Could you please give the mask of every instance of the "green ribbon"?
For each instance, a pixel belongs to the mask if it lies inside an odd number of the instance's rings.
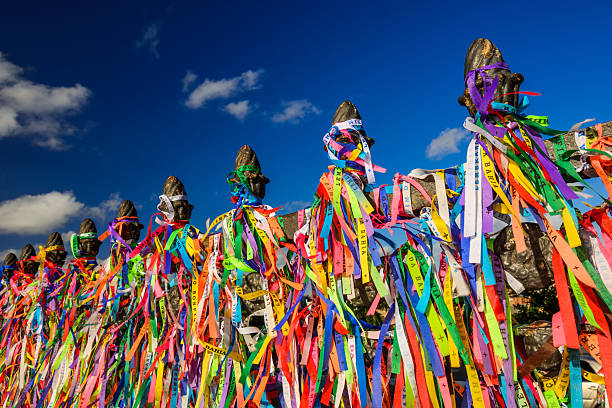
[[[251,165],[244,165],[239,167],[232,172],[228,174],[227,179],[227,184],[231,186],[237,184],[241,184],[245,187],[252,193],[247,177],[245,176],[245,172],[256,172],[254,173],[260,172],[259,166]],[[241,183],[237,183],[231,179],[237,177],[240,182]]]
[[[241,375],[239,381],[241,384],[245,384],[246,379],[250,372],[254,360],[265,340],[265,337],[262,337],[258,342],[255,347],[255,350],[252,352],[242,370]]]

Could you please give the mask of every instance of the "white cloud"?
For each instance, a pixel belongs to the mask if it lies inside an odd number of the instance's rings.
[[[279,210],[279,213],[283,213],[285,214],[294,212],[302,209],[309,208],[312,206],[312,201],[295,200],[286,203],[283,205],[281,210]]]
[[[27,114],[34,114],[39,115],[60,113],[73,111],[82,106],[89,96],[89,90],[78,83],[72,87],[49,87],[45,85],[32,83],[28,81],[17,81],[10,85],[5,87],[0,90],[0,96],[5,103],[17,111]]]
[[[430,159],[438,160],[448,155],[459,152],[458,144],[467,139],[469,132],[462,128],[444,129],[437,138],[435,138],[431,141],[426,150],[426,157]]]
[[[271,118],[272,121],[276,123],[281,123],[286,122],[297,123],[309,113],[320,114],[320,110],[310,102],[306,100],[293,100],[295,101],[284,102],[282,103],[283,109],[281,112],[276,112]]]
[[[240,120],[244,120],[248,114],[252,112],[254,108],[254,106],[250,104],[249,100],[244,100],[239,102],[232,102],[226,105],[222,110],[226,112]]]
[[[106,223],[116,216],[118,210],[123,200],[118,193],[112,193],[109,198],[103,201],[96,206],[92,207],[87,207],[84,212],[86,216],[96,219],[100,222],[104,222]]]
[[[182,80],[183,88],[183,92],[187,92],[193,82],[197,79],[197,75],[189,70],[187,70],[185,75]]]
[[[16,111],[8,107],[0,107],[0,138],[4,134],[10,134],[16,131],[20,126],[17,120],[17,116],[18,116]]]
[[[200,108],[210,101],[216,99],[225,99],[242,92],[256,89],[260,87],[259,82],[265,70],[260,69],[256,71],[247,71],[238,76],[232,78],[216,80],[207,79],[193,90],[189,95],[185,103],[187,107],[194,109]]]
[[[17,257],[19,259],[21,252],[21,250],[20,249],[10,248],[0,252],[0,262],[3,262],[5,257],[10,253],[14,253]]]
[[[91,95],[91,91],[87,88],[78,83],[69,87],[54,87],[43,84],[34,83],[21,77],[23,69],[12,63],[0,51],[0,138],[12,136],[31,136],[32,142],[40,146],[55,150],[66,149],[67,145],[63,137],[74,133],[77,129],[65,121],[64,116],[78,112],[87,102]]]
[[[160,24],[155,22],[148,26],[143,29],[142,35],[140,39],[135,42],[135,49],[144,49],[152,54],[155,58],[159,58],[160,56],[157,48],[160,42],[159,38]]]
[[[64,232],[60,234],[64,243],[66,249],[67,248],[70,246],[70,240],[73,235],[77,233],[77,231],[71,230],[70,231]]]
[[[107,222],[114,218],[122,200],[118,193],[113,193],[105,200],[95,206],[87,206],[78,200],[72,191],[64,192],[53,191],[48,193],[36,195],[26,195],[13,199],[0,202],[0,217],[3,221],[0,225],[0,234],[32,235],[41,234],[47,234],[61,228],[70,220],[74,220],[80,224],[81,220],[75,217],[93,218],[96,222],[99,231],[103,231]],[[62,235],[66,241],[65,235],[69,237],[75,231],[69,231]]]
[[[4,82],[14,82],[19,76],[23,72],[22,68],[16,65],[5,59],[4,55],[0,51],[0,84]]]
[[[10,200],[0,202],[0,217],[3,221],[0,224],[0,233],[5,234],[16,234],[20,235],[43,234],[55,230],[65,224],[71,216],[84,208],[84,204],[78,201],[72,192],[61,192],[53,191],[49,193],[36,195],[26,195]]]

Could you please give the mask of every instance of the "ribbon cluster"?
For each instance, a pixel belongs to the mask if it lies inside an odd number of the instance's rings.
[[[490,89],[478,103],[480,114],[464,123],[473,134],[465,164],[456,168],[406,176],[395,174],[392,185],[373,188],[374,171],[385,171],[372,163],[369,147],[356,120],[336,124],[323,139],[333,164],[321,177],[312,207],[298,212],[296,232],[291,237],[276,209],[250,202],[245,177],[231,182],[237,207],[215,219],[205,234],[187,223],[174,220],[171,197],[163,199],[167,208],[163,221],[139,243],[126,243],[117,232],[128,219],[111,222],[108,233],[113,241],[109,260],[99,266],[95,260],[75,259],[65,271],[42,259],[45,279],[25,273],[22,263],[0,295],[2,326],[0,333],[0,400],[3,407],[280,407],[288,408],[335,407],[521,407],[582,406],[585,383],[594,384],[611,397],[612,345],[610,314],[612,310],[612,220],[607,202],[581,216],[573,206],[575,183],[585,183],[568,161],[572,154],[586,154],[608,187],[611,158],[597,149],[608,142],[600,137],[581,152],[558,150],[556,160],[548,154],[541,134],[559,134],[513,110],[494,105]],[[512,298],[522,285],[506,271],[491,245],[495,214],[509,215],[517,252],[527,250],[522,224],[529,215],[549,237],[554,249],[552,260],[559,310],[552,319],[552,337],[534,353],[527,355],[512,317]],[[545,375],[537,367],[557,350],[563,356],[558,375]],[[396,250],[380,243],[382,230],[406,235]],[[436,193],[430,196],[420,182],[424,175],[433,177]],[[416,215],[415,192],[427,199],[427,205]],[[485,82],[485,87],[496,87],[495,80]]]

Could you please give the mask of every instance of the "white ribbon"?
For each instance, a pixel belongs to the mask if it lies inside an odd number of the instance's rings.
[[[323,140],[324,144],[328,146],[331,136],[338,131],[345,130],[347,129],[356,131],[359,135],[360,140],[362,145],[362,149],[365,155],[365,173],[369,184],[375,184],[375,178],[369,146],[362,134],[355,126],[362,126],[362,121],[358,119],[351,119],[346,121],[333,124],[333,125],[330,131],[324,135]],[[333,154],[328,147],[328,155],[331,160],[341,160]]]
[[[157,209],[164,214],[169,222],[174,221],[174,214],[175,212],[173,207],[172,202],[182,200],[187,201],[187,195],[181,195],[167,196],[163,194],[159,196],[160,202],[157,206]],[[166,204],[167,211],[162,210],[161,207],[162,204]]]
[[[507,146],[503,143],[497,138],[492,135],[486,130],[476,125],[473,118],[469,117],[463,123],[464,128],[472,132],[477,133],[483,136],[488,140],[500,151],[506,155],[507,150]]]

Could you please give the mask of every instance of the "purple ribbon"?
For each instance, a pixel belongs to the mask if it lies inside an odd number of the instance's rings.
[[[498,78],[489,78],[486,73],[486,70],[495,69],[497,68],[509,70],[508,65],[504,62],[499,62],[497,63],[481,67],[480,67],[468,72],[465,81],[472,100],[475,105],[478,109],[479,114],[483,117],[487,115],[490,102],[492,102],[494,98],[494,94],[498,83]],[[483,80],[483,92],[482,96],[475,84],[476,80],[476,73],[480,74]]]
[[[114,219],[111,223],[108,224],[109,231],[113,239],[114,239],[125,247],[129,248],[129,246],[117,232],[115,228],[116,228],[117,224],[121,222],[138,222],[137,220],[135,221],[126,221]]]

